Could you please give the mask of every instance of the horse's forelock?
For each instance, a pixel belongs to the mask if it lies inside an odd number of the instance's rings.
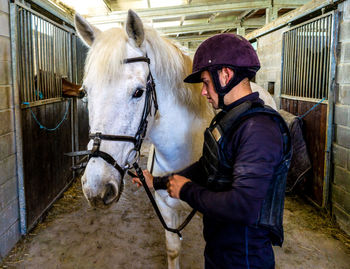
[[[126,43],[128,38],[124,29],[118,28],[112,28],[101,33],[96,39],[92,45],[90,49],[86,60],[85,67],[85,73],[84,82],[87,84],[94,85],[97,87],[103,87],[104,84],[109,83],[113,80],[117,80],[120,79],[122,68],[123,67],[122,62],[125,57],[126,51]]]

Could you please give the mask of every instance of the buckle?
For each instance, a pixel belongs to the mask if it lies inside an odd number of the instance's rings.
[[[97,133],[96,133],[93,141],[93,145],[92,152],[96,152],[100,150],[99,149],[101,142],[101,133],[99,132]]]

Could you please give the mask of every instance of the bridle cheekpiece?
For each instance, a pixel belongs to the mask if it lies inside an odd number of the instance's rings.
[[[158,111],[158,107],[154,80],[149,67],[149,73],[147,78],[145,103],[143,110],[142,117],[137,131],[135,136],[116,135],[104,134],[100,132],[92,133],[89,134],[89,138],[93,140],[93,147],[89,155],[89,159],[94,158],[100,157],[108,163],[112,165],[120,174],[123,179],[126,170],[132,168],[132,164],[128,163],[123,169],[114,159],[111,155],[107,153],[100,150],[101,140],[116,141],[120,141],[133,143],[134,145],[133,149],[128,153],[128,158],[133,151],[136,155],[134,159],[137,163],[140,153],[141,146],[147,131],[148,120],[147,119],[151,113],[153,104],[155,110],[154,115]],[[123,65],[124,64],[139,62],[144,62],[148,63],[148,67],[150,64],[150,59],[147,57],[137,57],[133,58],[128,58],[123,61]]]

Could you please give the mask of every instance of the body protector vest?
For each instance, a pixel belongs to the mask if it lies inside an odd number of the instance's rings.
[[[283,139],[283,157],[281,162],[276,168],[265,198],[255,226],[263,227],[270,231],[272,243],[281,246],[283,241],[283,226],[282,226],[284,202],[286,179],[290,163],[292,153],[290,136],[288,128],[285,122],[278,112],[267,106],[249,101],[247,101],[226,112],[221,112],[215,116],[209,127],[205,130],[202,162],[207,178],[206,187],[213,191],[226,191],[232,188],[233,180],[233,161],[226,156],[227,144],[241,123],[247,119],[257,114],[264,114],[268,115],[277,123],[280,128]]]

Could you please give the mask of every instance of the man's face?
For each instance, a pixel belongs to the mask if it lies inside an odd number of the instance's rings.
[[[202,89],[201,94],[206,97],[209,103],[211,103],[214,109],[218,109],[219,108],[218,101],[218,95],[215,90],[214,87],[214,86],[210,73],[207,71],[203,71],[201,74],[201,78],[203,83],[202,85]]]

